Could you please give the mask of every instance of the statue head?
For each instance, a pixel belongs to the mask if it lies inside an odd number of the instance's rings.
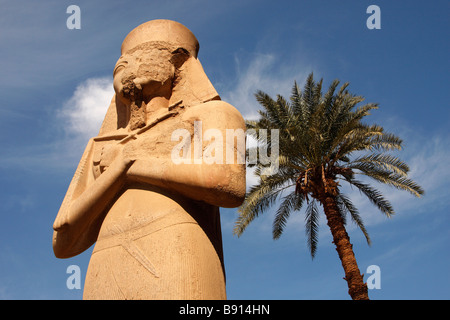
[[[169,101],[169,105],[182,102],[185,107],[220,98],[207,77],[197,57],[199,49],[198,41],[191,31],[178,22],[167,20],[154,20],[145,23],[132,30],[123,41],[121,48],[121,55],[113,71],[114,81],[115,97],[111,103],[115,103],[116,115],[109,110],[105,118],[100,134],[126,126],[130,120],[129,109],[135,105],[139,106],[148,104],[154,97],[164,97]],[[116,126],[112,125],[112,118],[116,118]]]
[[[122,55],[147,42],[164,42],[174,46],[183,48],[189,52],[189,54],[196,58],[199,50],[199,45],[198,41],[192,32],[183,25],[177,22],[169,20],[153,20],[142,24],[134,29],[127,35],[122,44],[121,51]]]

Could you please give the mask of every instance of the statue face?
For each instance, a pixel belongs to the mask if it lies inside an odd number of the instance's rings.
[[[171,61],[172,55],[169,50],[154,48],[144,48],[135,50],[120,57],[114,69],[114,88],[117,95],[126,105],[130,105],[131,101],[138,101],[148,103],[149,100],[156,96],[165,96],[170,92],[175,72],[175,68]]]

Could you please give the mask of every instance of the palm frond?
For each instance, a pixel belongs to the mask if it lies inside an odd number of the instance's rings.
[[[388,154],[382,153],[372,153],[359,157],[352,161],[348,166],[353,169],[359,169],[365,172],[369,172],[373,169],[377,169],[380,168],[394,172],[402,176],[406,176],[409,171],[409,166],[398,158]]]
[[[370,150],[384,151],[395,150],[401,150],[402,148],[402,139],[401,139],[395,135],[390,133],[383,133],[378,135],[374,135],[368,139],[366,144],[365,149]]]
[[[357,208],[355,207],[349,198],[345,195],[341,193],[336,197],[339,209],[345,214],[345,213],[349,212],[353,221],[359,228],[363,233],[365,237],[368,244],[371,245],[371,240],[369,235],[364,225],[362,218],[361,218]]]
[[[239,216],[235,223],[233,233],[239,236],[243,233],[247,226],[260,214],[261,214],[269,207],[273,204],[279,195],[282,190],[280,189],[260,188],[259,190],[246,196],[244,203],[245,204],[238,209]]]
[[[314,258],[316,253],[318,242],[319,220],[319,212],[315,200],[312,200],[308,205],[306,210],[305,221],[305,229],[307,238],[307,242],[310,253],[312,258]]]
[[[247,193],[243,204],[239,209],[239,216],[235,224],[233,233],[240,236],[251,221],[252,221],[261,213],[262,213],[272,205],[283,191],[294,184],[286,185],[289,181],[290,177],[282,174],[284,172],[280,170],[279,174],[268,176],[262,176],[260,168],[258,166],[255,170],[255,174],[260,178],[259,184],[252,186],[248,193]]]
[[[259,121],[251,120],[247,120],[245,121],[246,125],[246,128],[249,129],[258,129],[259,127]]]
[[[411,179],[399,174],[391,172],[380,170],[375,170],[373,169],[369,171],[363,172],[363,174],[377,181],[394,187],[398,189],[407,191],[413,195],[420,198],[424,194],[424,190],[415,182]]]
[[[289,107],[287,102],[284,98],[279,95],[277,100],[272,99],[269,95],[259,90],[255,95],[258,102],[263,106],[266,111],[264,112],[260,112],[260,115],[273,125],[273,127],[280,129],[285,128],[288,121],[290,117],[289,112]]]
[[[292,211],[299,210],[302,208],[303,198],[294,192],[291,193],[284,197],[282,202],[276,212],[275,217],[273,223],[273,239],[278,239],[282,234],[287,221]]]
[[[303,98],[303,93],[299,88],[297,84],[295,82],[292,92],[291,100],[293,113],[294,117],[297,119],[297,123],[301,125],[302,126],[306,126],[307,122],[309,118],[310,111],[307,104],[305,102]]]
[[[369,185],[353,179],[353,180],[348,181],[353,185],[357,187],[370,201],[372,203],[382,212],[388,217],[390,217],[394,214],[394,210],[390,202],[386,199],[383,196],[379,191]]]
[[[306,81],[303,91],[302,98],[302,100],[304,104],[307,108],[310,114],[313,111],[314,107],[314,91],[315,83],[313,78],[313,73],[310,73],[307,78]]]

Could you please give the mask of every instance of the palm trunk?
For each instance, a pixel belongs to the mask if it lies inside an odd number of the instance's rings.
[[[331,231],[333,238],[333,242],[335,245],[345,273],[345,280],[348,282],[349,294],[353,300],[369,300],[368,293],[368,289],[359,270],[349,237],[346,231],[343,218],[340,214],[334,197],[328,194],[322,196],[320,200],[323,206],[325,214],[327,218],[327,223]]]

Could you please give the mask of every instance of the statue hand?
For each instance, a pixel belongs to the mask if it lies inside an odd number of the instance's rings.
[[[100,164],[100,169],[102,173],[108,169],[113,163],[114,161],[118,166],[123,167],[124,170],[128,169],[130,165],[136,160],[131,156],[129,152],[127,152],[122,144],[116,144],[114,145],[107,145],[103,147],[101,155]]]
[[[102,149],[100,161],[100,168],[102,174],[113,162],[122,152],[122,146],[117,144],[113,145],[111,144],[109,145],[105,145]]]

